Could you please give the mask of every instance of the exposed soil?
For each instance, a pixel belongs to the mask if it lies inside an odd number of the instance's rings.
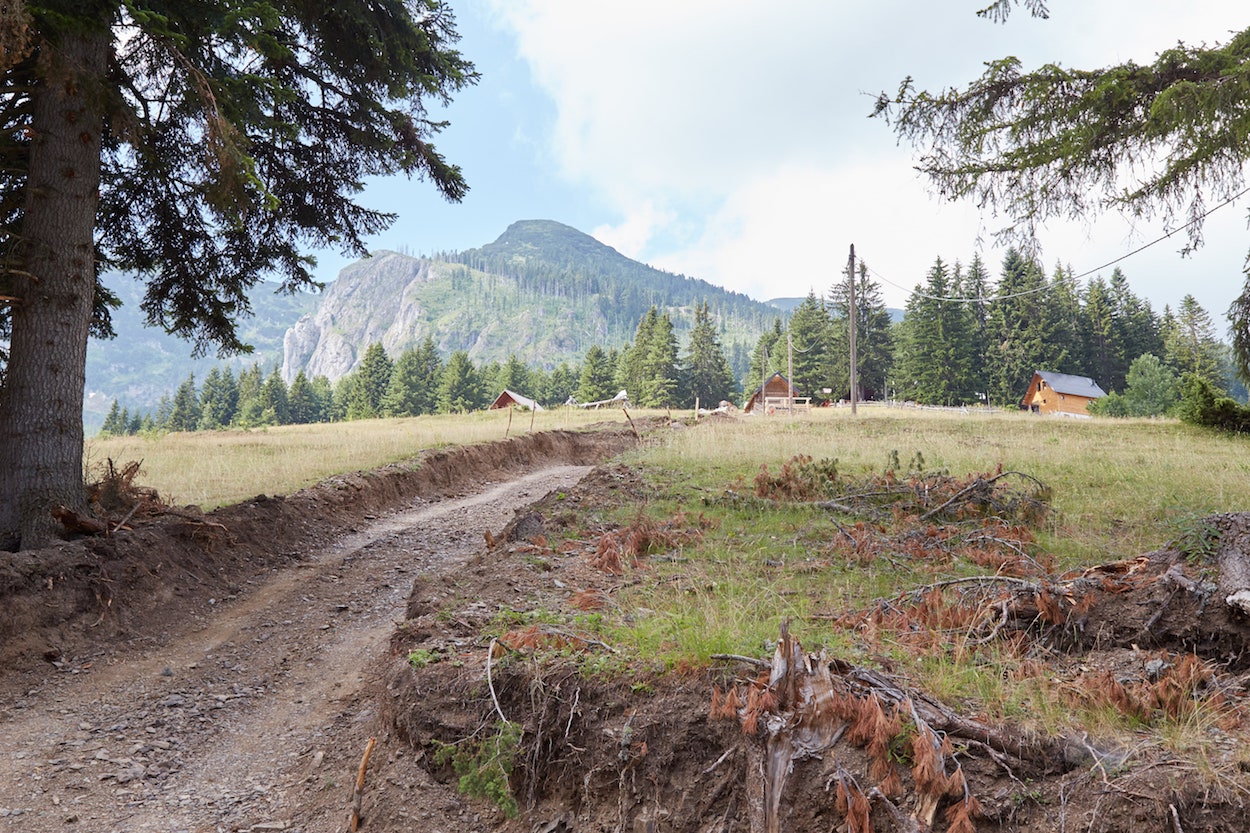
[[[265,496],[202,517],[189,509],[117,535],[0,557],[3,646],[0,682],[0,829],[122,831],[344,830],[358,763],[366,738],[377,731],[376,703],[365,687],[372,668],[383,657],[417,575],[454,572],[483,545],[483,531],[502,528],[515,512],[552,490],[570,488],[591,465],[633,444],[633,434],[614,428],[591,433],[551,432],[475,447],[430,453],[413,464],[340,477],[286,498]],[[441,802],[418,797],[419,781],[405,783],[405,801],[441,815],[442,830],[469,829],[456,792],[437,787]],[[373,754],[376,771],[405,752],[385,746]],[[386,782],[371,769],[371,787]]]
[[[805,652],[783,632],[776,657],[730,659],[715,668],[586,674],[587,660],[613,664],[612,648],[537,614],[612,609],[617,591],[647,571],[628,547],[639,535],[677,542],[686,529],[618,529],[607,510],[644,503],[649,495],[637,470],[603,461],[634,443],[634,434],[614,427],[593,433],[556,432],[427,455],[416,464],[345,476],[289,497],[264,497],[208,515],[184,509],[110,538],[86,539],[47,551],[0,557],[0,831],[346,831],[362,754],[375,736],[360,805],[363,831],[630,831],[1053,831],[1244,832],[1250,763],[1241,728],[1232,726],[1247,692],[1246,619],[1218,604],[1208,565],[1169,550],[1084,575],[1016,583],[975,601],[998,613],[983,622],[988,638],[1028,640],[1046,654],[1044,673],[1075,680],[1099,671],[1135,698],[1165,678],[1182,652],[1220,667],[1204,689],[1228,698],[1229,725],[1208,727],[1207,759],[1198,762],[1144,741],[1131,748],[1088,737],[1043,738],[987,722],[927,697],[917,683]],[[510,820],[493,801],[461,796],[445,744],[464,751],[495,736],[500,714],[524,728],[509,786],[520,813]],[[878,714],[953,741],[938,767],[946,791],[939,796],[896,756],[885,766],[866,726]],[[891,766],[902,776],[897,790],[880,777]],[[1058,593],[1061,620],[1043,610]],[[506,631],[497,644],[482,634]]]

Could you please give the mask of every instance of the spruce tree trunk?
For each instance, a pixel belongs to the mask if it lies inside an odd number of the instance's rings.
[[[93,236],[100,184],[103,109],[98,82],[106,72],[111,36],[106,26],[99,31],[67,33],[55,43],[44,42],[40,49],[40,85],[33,93],[32,132],[23,229],[24,273],[13,275],[19,301],[13,305],[10,356],[5,387],[0,397],[0,543],[28,549],[47,544],[54,536],[54,523],[48,511],[57,504],[83,509],[83,406],[86,348],[93,306],[95,279]]]

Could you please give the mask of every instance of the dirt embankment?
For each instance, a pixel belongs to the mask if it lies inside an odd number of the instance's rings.
[[[847,614],[874,628],[885,613],[909,612],[902,621],[919,630],[919,609],[983,608],[986,615],[944,637],[976,646],[1002,643],[1028,657],[1027,673],[1052,680],[1081,704],[1139,713],[1144,731],[1099,737],[1076,730],[1051,736],[1038,733],[1026,713],[1012,722],[987,718],[970,705],[939,702],[926,693],[924,683],[805,651],[783,631],[778,655],[731,659],[711,670],[614,667],[612,649],[552,619],[606,608],[618,615],[647,615],[615,608],[616,593],[629,583],[652,580],[648,567],[623,571],[604,554],[621,532],[603,521],[605,506],[644,504],[650,497],[636,470],[606,465],[565,494],[543,500],[455,574],[425,573],[416,583],[379,693],[389,755],[378,765],[381,780],[485,795],[472,804],[488,828],[507,831],[688,831],[940,833],[1084,831],[1088,833],[1230,833],[1246,829],[1250,765],[1243,734],[1250,689],[1245,653],[1250,623],[1226,606],[1211,580],[1226,548],[1244,555],[1248,518],[1214,518],[1212,530],[1224,542],[1203,557],[1170,549],[1072,574],[986,577],[946,587],[945,603],[932,590],[888,600],[880,610]],[[365,798],[365,815],[376,830],[397,831],[443,818],[383,787]],[[498,630],[500,610],[522,611],[496,646],[480,634]],[[1146,730],[1163,714],[1178,715],[1172,740]],[[504,718],[521,729],[517,739],[499,730]],[[506,777],[490,762],[501,755],[511,763]]]
[[[622,555],[626,533],[608,521],[608,508],[643,505],[651,496],[637,471],[617,464],[517,479],[531,466],[596,462],[634,442],[627,430],[582,435],[550,434],[424,456],[419,464],[338,478],[287,498],[262,497],[206,517],[190,512],[118,536],[0,560],[0,595],[33,631],[4,633],[5,689],[21,698],[0,717],[10,756],[0,755],[0,824],[23,830],[115,830],[342,831],[366,739],[377,736],[361,804],[365,833],[418,830],[529,833],[580,831],[846,831],[850,833],[1131,832],[1226,833],[1245,830],[1247,783],[1243,737],[1213,723],[1187,727],[1204,736],[1208,759],[1189,758],[1151,738],[1034,737],[928,697],[922,683],[805,652],[783,632],[771,670],[765,657],[735,658],[709,669],[652,669],[617,662],[612,649],[561,623],[573,614],[614,609],[620,589],[651,574]],[[1011,642],[1035,660],[1036,674],[1080,682],[1097,675],[1107,692],[1152,709],[1150,698],[1179,691],[1178,706],[1226,695],[1231,721],[1250,686],[1241,647],[1250,636],[1243,617],[1219,609],[1210,560],[1168,551],[1070,576],[1004,577],[949,590],[948,603],[983,606],[973,643]],[[1189,651],[1216,670],[1185,689],[1175,670]],[[492,478],[512,481],[494,490],[427,505],[426,498],[466,495]],[[922,601],[901,596],[864,625]],[[501,717],[521,727],[520,738],[499,732]],[[510,770],[491,769],[497,751]]]
[[[618,426],[604,426],[604,430],[543,432],[483,445],[430,451],[413,460],[375,470],[338,476],[288,496],[262,496],[206,514],[193,507],[181,508],[111,537],[88,537],[43,550],[0,554],[0,668],[25,671],[44,663],[72,663],[133,636],[159,640],[192,613],[203,613],[210,601],[234,598],[249,579],[270,570],[299,563],[310,549],[386,510],[416,498],[428,499],[454,495],[543,466],[592,464],[634,444],[634,434]]]

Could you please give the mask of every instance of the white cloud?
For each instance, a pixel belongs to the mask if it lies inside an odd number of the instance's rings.
[[[877,271],[908,288],[921,280],[934,257],[969,259],[981,234],[998,227],[968,205],[940,205],[915,177],[910,149],[898,149],[886,124],[867,119],[875,91],[892,89],[908,74],[927,89],[966,82],[981,72],[983,60],[1016,53],[1028,67],[1049,59],[1071,66],[1098,66],[1129,59],[1145,61],[1180,38],[1190,43],[1226,41],[1228,26],[1242,23],[1226,4],[1191,4],[1181,16],[1164,0],[1117,0],[1056,8],[1050,21],[1035,21],[1019,10],[1004,27],[974,17],[984,0],[943,4],[896,0],[869,3],[787,0],[769,5],[743,0],[489,0],[496,17],[515,33],[518,52],[556,109],[549,139],[560,177],[594,191],[614,214],[593,233],[626,254],[760,297],[822,292],[842,269],[850,242]],[[1092,227],[1052,229],[1046,258],[1062,257],[1080,270],[1127,252],[1126,227],[1112,219]],[[1156,253],[1124,264],[1128,274],[1158,273],[1160,292],[1176,294],[1176,276],[1192,268],[1176,263],[1174,244],[1162,244]],[[1221,254],[1220,265],[1205,266],[1206,281],[1220,283],[1202,302],[1219,313],[1240,287],[1240,258]],[[1245,251],[1244,208],[1238,208],[1239,228],[1235,250]],[[988,248],[984,257],[995,271],[1000,253]],[[903,292],[886,287],[891,303],[901,303]],[[1146,228],[1137,243],[1160,231]]]
[[[653,202],[646,200],[638,206],[630,211],[621,223],[600,225],[589,233],[599,241],[613,247],[626,256],[636,259],[644,258],[648,246],[658,230],[670,225],[676,218],[674,211],[657,208]]]

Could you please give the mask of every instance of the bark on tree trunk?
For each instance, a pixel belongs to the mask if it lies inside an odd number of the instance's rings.
[[[1218,516],[1216,523],[1220,536],[1215,555],[1219,573],[1218,587],[1219,599],[1242,616],[1250,616],[1250,512]]]
[[[32,135],[23,226],[24,273],[12,275],[20,301],[13,305],[8,376],[0,401],[0,544],[16,542],[22,550],[44,545],[55,536],[50,508],[59,503],[78,510],[84,507],[82,412],[87,338],[92,314],[95,280],[93,239],[100,181],[103,103],[98,82],[106,73],[110,44],[110,30],[102,25],[100,31],[67,33],[54,44],[41,44],[39,87],[33,93]]]

